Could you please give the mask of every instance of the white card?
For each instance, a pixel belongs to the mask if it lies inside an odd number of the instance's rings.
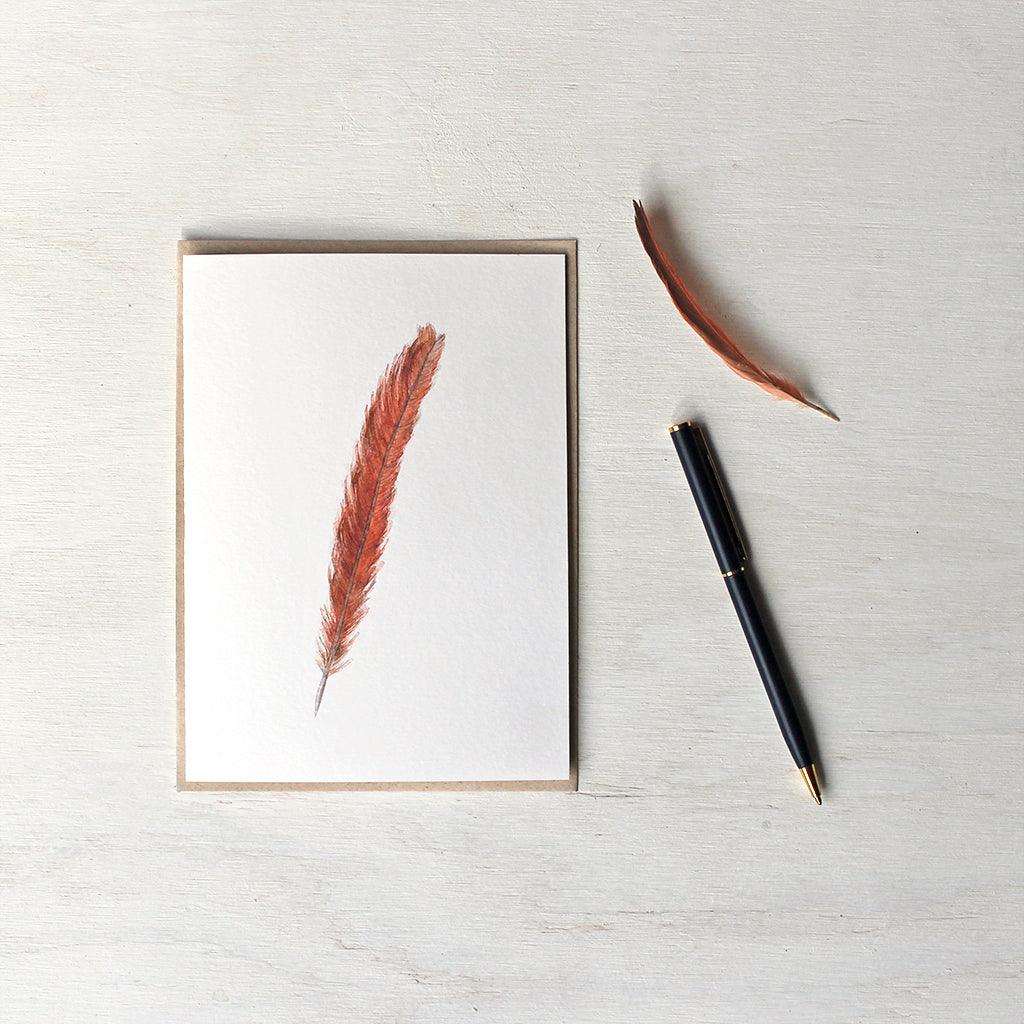
[[[182,542],[183,606],[179,611],[179,787],[570,783],[570,635],[571,351],[567,322],[567,248],[552,252],[326,252],[191,254],[186,242],[182,258]],[[384,371],[427,323],[445,336],[439,363],[400,463],[387,538],[361,623],[340,669],[327,678],[317,713],[313,704],[322,676],[317,649],[337,521],[366,408]]]

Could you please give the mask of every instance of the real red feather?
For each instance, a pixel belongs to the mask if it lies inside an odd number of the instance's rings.
[[[343,501],[337,518],[329,571],[329,600],[322,610],[322,628],[318,643],[320,667],[323,673],[316,695],[314,714],[319,710],[328,678],[341,668],[367,610],[369,596],[377,576],[387,538],[401,460],[419,416],[420,407],[433,382],[443,349],[445,336],[429,325],[420,328],[416,340],[404,348],[385,370],[366,409],[363,424],[345,486]]]
[[[655,239],[650,223],[641,203],[634,201],[636,228],[645,250],[680,313],[707,344],[735,373],[760,387],[774,397],[789,400],[816,410],[838,422],[837,416],[807,399],[795,384],[757,365],[740,350],[702,309],[676,273]]]

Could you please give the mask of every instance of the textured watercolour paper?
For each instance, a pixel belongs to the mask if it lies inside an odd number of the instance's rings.
[[[351,784],[570,784],[570,641],[571,347],[567,339],[567,252],[352,252],[190,253],[182,255],[181,516],[179,642],[179,786],[341,786]],[[329,571],[359,560],[371,515],[382,538],[354,633],[333,663],[322,647],[332,605],[344,615],[349,577],[329,589]],[[346,513],[352,487],[361,487],[360,507]],[[366,455],[367,422],[376,415],[369,437],[379,451]],[[439,341],[431,350],[428,325]]]

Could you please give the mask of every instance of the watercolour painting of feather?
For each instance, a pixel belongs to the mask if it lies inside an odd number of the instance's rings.
[[[185,242],[181,245],[178,534],[178,785],[180,789],[457,787],[574,788],[570,688],[574,664],[575,243],[296,243]]]
[[[345,486],[344,498],[336,524],[329,574],[329,599],[322,611],[322,628],[318,643],[321,678],[315,697],[314,716],[319,710],[328,678],[341,668],[367,610],[369,597],[382,559],[402,458],[419,416],[421,404],[432,386],[446,338],[429,325],[420,328],[416,340],[403,349],[383,374],[365,412],[363,425]]]

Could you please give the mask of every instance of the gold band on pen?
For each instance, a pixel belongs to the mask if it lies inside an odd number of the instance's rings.
[[[723,573],[723,578],[727,578],[736,575],[736,574],[745,570],[745,566],[742,566],[738,569]]]

